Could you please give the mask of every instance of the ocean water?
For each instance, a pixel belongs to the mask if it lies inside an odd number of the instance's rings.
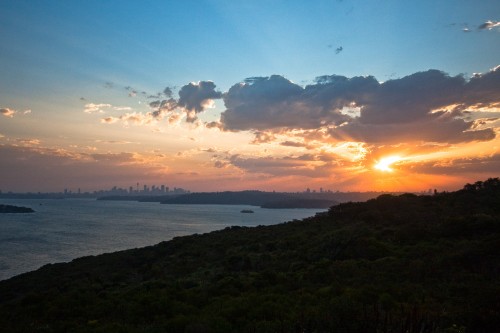
[[[0,203],[33,208],[37,212],[29,214],[0,214],[0,280],[6,279],[15,275],[34,270],[48,263],[67,262],[78,257],[152,245],[175,237],[197,233],[204,233],[235,225],[245,226],[269,225],[308,217],[325,210],[317,209],[264,209],[252,206],[206,205],[167,205],[156,203],[142,203],[130,201],[99,201],[91,199],[27,200],[1,199]],[[241,213],[241,209],[252,209],[254,214]]]

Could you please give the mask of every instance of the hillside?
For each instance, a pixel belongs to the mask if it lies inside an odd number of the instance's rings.
[[[78,259],[66,264],[56,264],[0,282],[0,326],[7,332],[410,332],[495,332],[500,326],[500,180],[497,178],[466,185],[463,190],[431,196],[401,195],[383,195],[363,203],[346,203],[332,207],[327,213],[299,221],[257,228],[232,227],[206,234],[181,237],[149,247]]]

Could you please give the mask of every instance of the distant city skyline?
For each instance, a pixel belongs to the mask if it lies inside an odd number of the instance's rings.
[[[127,184],[164,184],[193,191],[255,190],[296,192],[308,188],[334,188],[343,191],[420,191],[427,188],[455,190],[468,183],[500,176],[500,1],[492,1],[355,1],[351,0],[275,1],[162,1],[134,2],[89,0],[80,2],[3,0],[0,4],[0,189],[5,192],[56,192],[67,187],[87,191]]]
[[[183,194],[190,193],[190,190],[175,187],[171,188],[165,185],[153,185],[143,184],[139,189],[139,182],[135,186],[121,187],[116,185],[110,188],[106,189],[83,190],[79,187],[75,188],[65,188],[61,191],[47,192],[33,192],[29,191],[25,192],[3,191],[0,187],[0,194],[51,194],[74,195],[87,195],[91,194],[98,195],[134,195],[138,194],[143,195],[151,195],[174,194]]]

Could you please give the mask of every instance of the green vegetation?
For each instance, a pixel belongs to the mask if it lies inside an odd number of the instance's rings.
[[[33,213],[34,211],[33,209],[25,207],[22,207],[10,205],[6,205],[0,204],[0,213]]]
[[[78,259],[66,264],[47,265],[38,270],[0,282],[0,326],[6,332],[411,332],[473,333],[497,331],[500,323],[500,180],[498,178],[466,185],[463,190],[431,196],[401,195],[383,195],[363,203],[347,203],[332,207],[327,213],[303,220],[278,225],[252,228],[233,227],[207,234],[181,237],[149,247]]]

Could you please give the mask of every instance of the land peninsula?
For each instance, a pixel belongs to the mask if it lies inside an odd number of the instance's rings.
[[[143,202],[159,202],[163,204],[203,204],[226,205],[246,205],[257,206],[263,208],[318,208],[322,209],[330,207],[341,202],[358,201],[365,201],[376,197],[382,194],[389,194],[385,192],[312,192],[269,192],[253,190],[248,190],[244,191],[203,192],[199,192],[176,195],[154,196],[135,196],[131,195],[105,196],[99,197],[98,200],[131,200]]]
[[[22,207],[10,205],[6,205],[0,204],[0,213],[33,213],[34,211],[33,209],[26,207]]]

